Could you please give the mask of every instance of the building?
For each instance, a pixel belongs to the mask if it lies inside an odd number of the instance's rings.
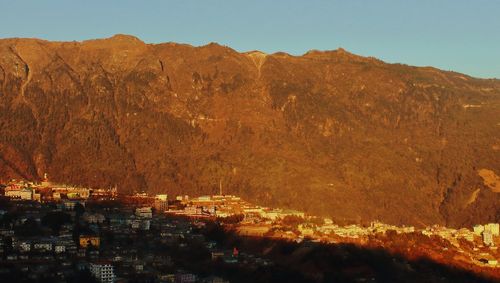
[[[136,216],[143,218],[152,218],[152,208],[150,207],[144,207],[140,208],[136,208],[135,213]]]
[[[29,241],[24,241],[25,243],[25,245],[31,242],[32,247],[31,249],[32,251],[45,252],[50,252],[53,250],[54,242],[55,239],[53,238],[36,238],[38,239],[33,239]]]
[[[484,226],[482,225],[475,225],[473,228],[474,234],[478,235],[476,236],[481,236],[481,235],[484,230]]]
[[[31,249],[31,243],[27,241],[21,241],[17,243],[18,250],[21,252],[29,252]]]
[[[83,201],[65,200],[64,200],[62,205],[64,209],[70,211],[74,210],[76,206],[78,203],[85,207],[85,202]]]
[[[178,273],[176,274],[175,275],[175,282],[178,283],[192,283],[196,282],[197,278],[196,275],[189,273]]]
[[[65,245],[63,245],[57,244],[59,245],[55,245],[54,249],[55,253],[63,253],[67,250],[66,249]]]
[[[263,236],[270,231],[271,227],[272,226],[264,225],[240,225],[237,229],[238,234],[242,235],[243,236],[256,236],[261,237]]]
[[[225,254],[224,253],[223,251],[213,251],[212,250],[211,255],[212,260],[216,260],[220,258],[223,258]]]
[[[168,199],[168,195],[166,194],[159,194],[155,196],[155,199],[161,200],[163,201],[167,201]]]
[[[159,194],[161,195],[156,195],[154,203],[154,207],[157,212],[163,212],[168,210],[168,195],[166,194]]]
[[[31,189],[23,188],[25,189],[7,190],[5,192],[5,196],[10,198],[12,199],[31,200],[33,199],[33,192]]]
[[[483,241],[486,246],[494,246],[493,235],[490,231],[484,231],[483,234]]]
[[[111,263],[103,261],[99,261],[97,262],[90,263],[90,268],[89,268],[91,273],[99,282],[106,283],[110,283],[115,281],[115,278],[114,269]]]
[[[105,220],[105,219],[104,215],[97,213],[91,214],[93,213],[87,213],[87,212],[83,214],[83,218],[86,222],[95,224],[99,223],[103,223]]]
[[[90,246],[97,247],[99,247],[100,243],[100,238],[97,236],[85,235],[81,235],[79,239],[79,243],[81,247],[86,248]]]
[[[299,224],[298,227],[299,232],[304,236],[313,236],[314,234],[314,229],[311,225],[303,224]]]
[[[499,223],[491,223],[484,225],[484,231],[488,231],[489,232],[494,236],[499,236],[500,228],[500,227]]]

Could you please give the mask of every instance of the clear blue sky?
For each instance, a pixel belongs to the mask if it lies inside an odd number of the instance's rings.
[[[374,56],[389,62],[398,62],[421,66],[433,66],[447,70],[453,70],[479,77],[500,77],[500,0],[329,0],[249,0],[245,1],[233,0],[143,0],[44,0],[0,0],[0,38],[15,37],[34,37],[52,40],[78,40],[107,37],[117,33],[132,34],[150,43],[171,41],[201,45],[211,42],[227,45],[239,51],[261,50],[269,53],[283,51],[293,54],[301,54],[310,49],[328,50],[342,47],[354,53],[367,56]]]

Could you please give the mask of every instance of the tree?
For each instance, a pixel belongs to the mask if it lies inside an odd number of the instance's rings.
[[[34,219],[30,218],[28,218],[23,224],[14,228],[15,234],[18,236],[26,236],[24,237],[38,236],[42,234],[42,232],[38,224]]]
[[[79,220],[81,216],[85,213],[85,208],[81,203],[77,202],[75,205],[74,209],[76,214],[77,219]]]
[[[304,219],[301,217],[292,215],[288,215],[283,218],[282,223],[285,225],[293,227],[296,227],[300,224],[304,222]]]
[[[236,214],[238,215],[233,215],[226,217],[218,217],[217,220],[222,223],[227,224],[236,224],[240,222],[244,219],[244,215],[242,214]]]
[[[62,212],[57,211],[55,212],[51,212],[47,213],[43,218],[42,216],[42,224],[47,227],[51,228],[54,234],[58,234],[60,229],[62,225],[69,223],[71,223],[71,217],[69,214]]]

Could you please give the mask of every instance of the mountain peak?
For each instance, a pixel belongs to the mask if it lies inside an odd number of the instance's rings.
[[[116,34],[112,36],[107,38],[86,40],[81,43],[95,45],[102,45],[123,46],[133,46],[146,45],[143,41],[136,37],[131,35],[121,34]]]
[[[123,34],[116,34],[109,38],[109,40],[121,41],[125,42],[130,42],[145,43],[137,37],[131,35]]]

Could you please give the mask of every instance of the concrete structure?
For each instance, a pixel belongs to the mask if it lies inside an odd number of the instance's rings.
[[[95,262],[90,264],[90,268],[89,268],[91,273],[99,282],[106,283],[111,283],[115,281],[115,278],[114,269],[111,263],[103,261],[98,261],[100,262]]]

